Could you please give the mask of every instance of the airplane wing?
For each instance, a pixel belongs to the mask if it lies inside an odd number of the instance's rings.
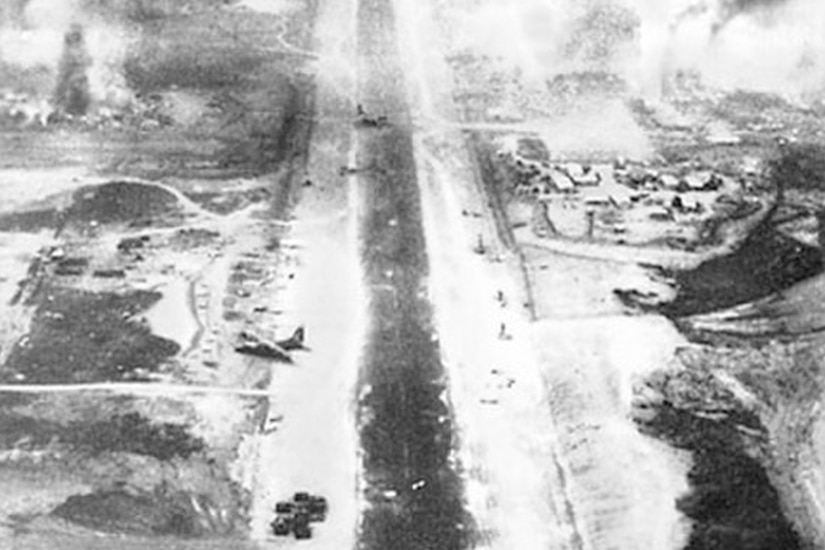
[[[259,341],[255,342],[242,343],[235,347],[235,352],[275,360],[287,363],[292,363],[292,359],[288,351],[276,343]]]

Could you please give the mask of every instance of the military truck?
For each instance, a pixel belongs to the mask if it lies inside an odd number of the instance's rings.
[[[276,515],[270,525],[275,536],[287,536],[292,533],[296,539],[307,539],[312,537],[311,523],[325,521],[328,510],[328,503],[326,498],[305,492],[296,492],[291,500],[277,502],[275,508]]]

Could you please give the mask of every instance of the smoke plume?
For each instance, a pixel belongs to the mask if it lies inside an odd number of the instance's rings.
[[[704,2],[691,2],[683,10],[672,17],[662,50],[661,66],[642,67],[649,72],[648,79],[664,81],[677,71],[690,71],[699,75],[706,84],[721,89],[742,89],[781,94],[800,100],[818,97],[825,86],[825,60],[821,54],[825,49],[825,36],[821,31],[821,22],[825,21],[825,3],[815,0],[709,0]]]
[[[128,101],[131,96],[125,84],[122,68],[131,40],[126,28],[101,19],[85,10],[83,0],[10,0],[0,15],[0,67],[5,75],[13,75],[8,84],[19,87],[29,93],[35,92],[39,98],[53,100],[68,112],[72,110],[84,111],[103,105],[118,105]],[[49,82],[44,82],[43,74],[49,74]],[[67,109],[70,102],[73,106]]]
[[[825,34],[821,28],[825,18],[825,2],[817,0],[510,0],[452,0],[447,10],[461,13],[449,31],[459,50],[463,44],[518,67],[524,77],[548,81],[559,73],[600,70],[611,71],[623,77],[637,94],[652,99],[660,99],[667,82],[679,72],[695,73],[707,86],[723,89],[743,89],[782,94],[799,99],[812,99],[822,95],[825,84]]]
[[[59,110],[67,114],[75,116],[85,115],[91,103],[91,98],[88,71],[93,63],[88,53],[85,41],[83,28],[79,25],[73,25],[65,35],[62,55],[60,60],[55,95],[55,104]]]

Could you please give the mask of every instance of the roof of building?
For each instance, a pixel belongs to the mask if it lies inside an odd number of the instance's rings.
[[[571,190],[575,188],[575,184],[573,180],[566,174],[560,170],[551,168],[547,172],[551,179],[553,184],[560,190]]]

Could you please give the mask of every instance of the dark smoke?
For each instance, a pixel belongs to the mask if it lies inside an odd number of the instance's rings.
[[[5,0],[0,2],[0,27],[7,25],[14,27],[19,27],[23,26],[24,20],[24,9],[29,0]]]
[[[774,8],[786,4],[790,0],[721,0],[720,5],[719,16],[718,20],[714,23],[712,31],[715,35],[739,15],[751,13],[758,10]]]
[[[764,7],[770,7],[786,3],[789,0],[724,0],[723,6],[735,13],[748,11],[754,9]]]
[[[593,2],[572,26],[569,41],[564,45],[563,54],[569,60],[575,60],[581,63],[589,70],[606,70],[612,65],[624,46],[632,41],[636,35],[636,31],[639,25],[639,18],[633,11],[621,5],[607,2]]]
[[[790,0],[717,0],[715,7],[717,13],[711,29],[713,36],[721,31],[733,20],[739,16],[749,14],[761,10],[772,9],[787,4]],[[676,16],[671,25],[671,30],[678,28],[680,24],[690,19],[703,16],[714,8],[713,2],[699,1],[691,4]]]
[[[709,11],[710,7],[707,3],[699,3],[695,4],[692,4],[676,16],[671,24],[670,29],[672,33],[683,21],[701,16]]]
[[[55,92],[55,105],[58,111],[64,114],[75,116],[81,116],[86,114],[91,104],[91,99],[89,79],[87,74],[92,62],[86,46],[83,28],[78,25],[73,25],[65,35],[62,56],[60,61],[57,84]]]

